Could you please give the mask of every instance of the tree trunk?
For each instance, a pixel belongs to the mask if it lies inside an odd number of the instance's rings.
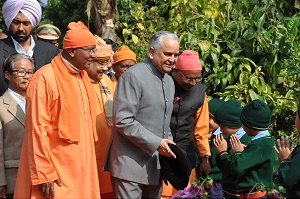
[[[96,31],[95,29],[96,34],[102,38],[107,38],[111,39],[116,42],[118,41],[118,38],[115,32],[114,21],[113,23],[114,17],[118,16],[117,4],[116,0],[89,0],[87,7],[87,14],[90,21],[90,15],[92,8],[94,11],[95,15],[93,20]]]

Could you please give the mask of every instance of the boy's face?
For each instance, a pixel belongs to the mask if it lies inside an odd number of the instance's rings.
[[[212,132],[218,128],[220,126],[216,123],[215,123],[214,119],[211,117],[209,117],[209,132]]]
[[[250,128],[243,124],[243,128],[247,135],[249,136],[253,136],[257,135],[260,131],[255,130]]]
[[[238,130],[240,128],[235,129],[237,128],[232,128],[227,126],[219,125],[220,126],[220,130],[225,136],[229,137],[233,134],[235,134]]]

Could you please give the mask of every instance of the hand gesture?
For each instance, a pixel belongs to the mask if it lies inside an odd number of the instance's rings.
[[[237,136],[233,135],[231,135],[230,139],[231,149],[232,147],[231,152],[233,153],[237,152],[241,152],[244,151],[244,150],[246,146],[247,145],[242,144]]]
[[[290,155],[293,150],[294,147],[293,144],[290,143],[287,137],[281,136],[281,139],[277,139],[276,144],[274,147],[275,151],[281,160],[286,159],[288,159]]]
[[[228,150],[227,149],[227,143],[222,134],[219,134],[218,136],[217,134],[213,141],[214,143],[215,149],[216,147],[216,151],[219,155],[220,152]]]
[[[50,199],[54,198],[54,184],[55,182],[58,186],[62,186],[61,182],[58,178],[57,180],[50,182],[44,183],[39,185],[39,189],[43,197],[43,198]]]
[[[171,150],[168,145],[170,142],[170,144],[174,144],[175,146],[175,144],[172,140],[166,139],[162,139],[161,143],[160,144],[157,149],[157,150],[160,154],[168,157],[172,157],[176,158],[176,156]]]

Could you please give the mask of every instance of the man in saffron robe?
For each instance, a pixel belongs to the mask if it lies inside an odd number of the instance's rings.
[[[89,76],[95,92],[97,98],[96,101],[96,125],[98,140],[95,144],[96,157],[98,172],[98,178],[100,187],[101,197],[104,198],[114,198],[114,196],[109,172],[105,171],[102,172],[103,165],[105,157],[106,150],[112,129],[112,116],[113,96],[115,88],[112,82],[108,76],[104,74],[104,70],[108,70],[108,66],[111,62],[111,47],[106,44],[104,40],[97,36],[96,35],[97,42],[95,55],[91,64],[90,68],[85,69]]]
[[[114,72],[115,72],[113,76],[111,77],[111,81],[112,81],[115,87],[116,87],[117,82],[121,75],[129,68],[135,64],[136,64],[136,55],[128,46],[124,45],[123,44],[113,55],[113,60],[112,67]]]
[[[88,77],[83,69],[89,68],[95,52],[96,44],[96,40],[93,35],[83,23],[79,21],[70,23],[63,41],[63,51],[52,60],[50,64],[46,65],[36,72],[29,81],[26,96],[26,109],[25,132],[20,161],[19,169],[16,182],[14,198],[26,199],[30,198],[81,199],[100,199],[100,194],[95,154],[94,142],[98,139],[96,131],[95,95]]]

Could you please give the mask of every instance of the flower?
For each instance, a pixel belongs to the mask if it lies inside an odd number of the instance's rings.
[[[208,175],[205,179],[201,178],[198,179],[193,182],[190,186],[183,190],[180,190],[175,194],[170,197],[170,199],[185,199],[190,198],[188,199],[197,198],[205,198],[209,196],[209,192],[211,187],[212,187],[213,181]]]
[[[174,98],[173,103],[174,104],[175,104],[180,100],[180,96],[179,98],[178,96]]]
[[[279,193],[276,189],[270,189],[272,190],[268,190],[266,194],[266,197],[272,199],[279,199],[280,198]]]
[[[211,190],[210,189],[212,188],[213,184],[213,179],[211,177],[207,177],[205,180],[204,185],[205,189]]]
[[[259,191],[264,191],[262,192],[266,191],[266,195],[265,196],[269,199],[279,199],[280,197],[278,190],[277,191],[274,187],[274,184],[269,187],[266,187],[264,184],[260,183],[256,183],[254,187],[255,187],[255,189]]]

